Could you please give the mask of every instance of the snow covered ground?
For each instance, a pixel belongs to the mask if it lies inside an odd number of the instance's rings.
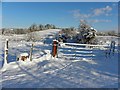
[[[59,46],[58,51],[58,56],[57,58],[53,58],[50,53],[51,53],[52,47],[52,41],[54,38],[54,34],[60,30],[46,30],[48,31],[43,31],[37,34],[45,40],[45,42],[41,41],[37,42],[34,43],[33,54],[33,61],[16,61],[16,56],[23,52],[28,52],[29,54],[31,43],[33,42],[25,42],[24,40],[17,42],[14,40],[9,41],[9,56],[8,65],[7,65],[0,70],[2,73],[2,78],[0,81],[1,84],[2,82],[2,87],[9,88],[118,88],[118,53],[119,55],[118,47],[116,47],[115,52],[115,54],[108,57],[105,57],[105,48],[95,49],[76,46],[70,45],[72,46],[62,45],[64,46]],[[0,53],[2,60],[1,58],[1,62],[3,62],[3,52],[4,42],[3,43],[2,47],[0,51],[3,51]],[[2,37],[0,36],[1,37],[3,42],[4,41],[6,37],[6,36]],[[14,36],[14,37],[8,37],[14,39],[15,39],[15,37],[19,37],[18,36]],[[112,39],[107,38],[108,42]],[[19,35],[20,39],[24,37]],[[115,39],[117,43],[117,39],[113,37],[111,38]]]

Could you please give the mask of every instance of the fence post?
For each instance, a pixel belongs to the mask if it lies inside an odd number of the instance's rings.
[[[53,40],[53,43],[52,54],[53,57],[57,57],[55,56],[59,54],[57,52],[58,46],[58,41],[57,40]]]
[[[30,61],[32,61],[32,57],[33,47],[33,42],[30,50]]]
[[[5,46],[4,51],[5,49],[4,54],[4,65],[7,64],[8,60],[8,39],[6,39]]]
[[[111,49],[114,56],[115,50],[115,41],[111,41]]]

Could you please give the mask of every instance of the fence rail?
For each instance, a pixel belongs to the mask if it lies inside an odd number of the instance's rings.
[[[76,46],[80,46],[91,47],[109,47],[109,45],[98,45],[88,44],[84,44],[72,43],[64,43],[64,45]]]

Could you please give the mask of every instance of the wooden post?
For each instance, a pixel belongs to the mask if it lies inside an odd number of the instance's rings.
[[[75,50],[75,60],[76,58],[77,54],[76,56],[77,53],[76,52],[76,47],[74,48]]]
[[[30,61],[32,61],[32,56],[33,48],[33,44],[32,44],[30,52]]]
[[[8,60],[8,39],[6,39],[5,46],[4,50],[5,48],[4,55],[4,65],[7,64]]]
[[[112,52],[114,56],[115,50],[115,41],[112,41],[111,44]]]
[[[57,40],[53,40],[53,44],[52,53],[53,58],[54,56],[55,58],[58,53],[57,52],[58,45],[58,41]]]

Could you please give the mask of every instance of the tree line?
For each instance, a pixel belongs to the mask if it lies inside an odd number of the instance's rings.
[[[4,35],[5,35],[8,34],[6,35],[11,34],[26,34],[32,32],[45,30],[50,29],[57,29],[57,27],[55,25],[51,24],[41,25],[43,24],[37,25],[38,24],[33,24],[28,28],[23,28],[25,29],[21,28],[15,28],[11,29],[7,28],[2,28],[1,34],[2,33]]]
[[[120,37],[120,33],[118,33],[113,30],[109,31],[99,32],[99,31],[95,29],[86,22],[88,21],[82,20],[81,20],[79,25],[78,28],[79,29],[77,29],[73,27],[67,28],[63,28],[62,31],[64,33],[61,37],[60,35],[59,41],[61,41],[66,42],[71,40],[68,39],[70,39],[74,42],[78,43],[91,44],[97,44],[97,40],[96,36],[116,36]]]
[[[82,20],[81,19],[80,24],[77,30],[73,27],[64,29],[61,30],[64,32],[65,35],[63,36],[67,39],[71,38],[71,40],[77,43],[85,43],[83,44],[87,43],[91,43],[94,38],[95,38],[96,34],[97,31],[89,25],[86,23],[88,22],[86,22]],[[65,40],[62,36],[63,41],[68,41],[66,40]],[[61,36],[60,39],[61,41]]]
[[[10,29],[6,28],[2,28],[1,33],[1,34],[5,35],[12,34],[26,34],[32,32],[45,30],[50,29],[60,29],[59,28],[59,27],[54,26],[56,25],[50,24],[45,24],[47,25],[40,24],[38,25],[34,23],[35,24],[33,24],[27,28],[16,28]],[[82,33],[85,33],[89,31],[91,29],[87,30],[89,29],[85,30],[84,28],[90,28],[89,24],[88,26],[85,21],[84,21],[80,23],[83,24],[77,28],[79,29],[72,27],[66,28],[60,28],[61,30],[62,29],[63,32],[67,34],[66,35],[69,37],[72,37],[76,35],[76,30],[78,30]],[[98,36],[119,36],[120,38],[120,33],[118,33],[113,30],[110,31],[102,32],[97,31],[96,34]],[[80,34],[82,35],[84,34]]]

